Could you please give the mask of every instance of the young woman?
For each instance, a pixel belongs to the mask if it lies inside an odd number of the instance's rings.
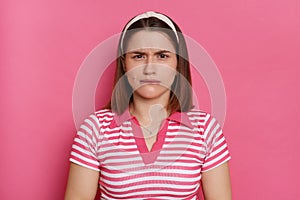
[[[70,159],[71,163],[68,182],[65,196],[66,200],[79,200],[94,199],[99,188],[101,199],[201,199],[202,190],[206,200],[231,200],[231,190],[228,163],[230,157],[221,128],[214,118],[207,113],[193,109],[190,69],[186,44],[180,28],[168,17],[158,12],[146,12],[131,19],[124,28],[120,37],[114,87],[111,100],[105,109],[100,110],[89,116],[81,126],[74,140]]]

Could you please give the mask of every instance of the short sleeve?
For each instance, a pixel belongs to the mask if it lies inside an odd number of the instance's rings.
[[[205,122],[204,136],[205,148],[206,153],[205,157],[205,161],[202,167],[202,172],[208,171],[222,164],[231,159],[230,153],[229,152],[227,143],[223,134],[222,128],[215,118],[211,117],[208,113],[206,124]]]
[[[73,142],[72,148],[71,150],[70,161],[81,166],[86,167],[93,170],[100,171],[99,168],[100,164],[97,157],[98,147],[97,147],[99,132],[99,121],[96,115],[90,115],[89,117],[85,119],[78,130]]]

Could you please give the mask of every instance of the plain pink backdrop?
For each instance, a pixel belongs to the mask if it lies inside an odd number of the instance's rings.
[[[96,45],[112,35],[118,33],[126,22],[133,16],[144,11],[155,10],[166,14],[173,18],[187,35],[193,38],[207,50],[219,68],[225,84],[227,97],[227,113],[224,130],[231,152],[232,158],[230,162],[233,193],[234,200],[294,200],[299,199],[300,161],[299,157],[300,147],[299,125],[300,103],[300,63],[299,59],[300,45],[300,4],[298,0],[270,0],[190,1],[134,0],[122,1],[112,0],[104,2],[99,1],[52,1],[48,0],[12,1],[7,0],[0,3],[1,27],[0,25],[1,91],[0,190],[0,199],[11,200],[50,200],[63,199],[69,165],[68,158],[73,137],[76,131],[72,114],[72,92],[76,74],[83,60]]]

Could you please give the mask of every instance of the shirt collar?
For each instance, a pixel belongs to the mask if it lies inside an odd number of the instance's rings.
[[[189,117],[186,112],[179,112],[177,111],[173,113],[166,119],[170,121],[175,121],[180,123],[190,128],[193,128],[193,126]],[[129,108],[127,108],[123,113],[119,115],[117,114],[114,115],[114,118],[111,124],[110,123],[110,128],[114,128],[114,127],[122,125],[125,121],[128,121],[134,118],[135,117],[131,115],[129,111]]]
[[[127,108],[123,113],[119,115],[116,113],[114,113],[114,116],[112,121],[109,127],[112,128],[122,125],[124,122],[129,120],[133,118],[133,115],[132,117],[129,111],[129,108]]]
[[[192,129],[193,129],[193,126],[189,117],[186,112],[179,112],[177,111],[173,113],[167,118],[167,120],[174,121],[178,122]]]

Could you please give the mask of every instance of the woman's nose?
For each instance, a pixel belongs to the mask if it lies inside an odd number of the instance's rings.
[[[146,60],[146,62],[144,66],[143,73],[146,75],[150,75],[155,73],[154,65],[154,61],[152,57],[148,57]]]

